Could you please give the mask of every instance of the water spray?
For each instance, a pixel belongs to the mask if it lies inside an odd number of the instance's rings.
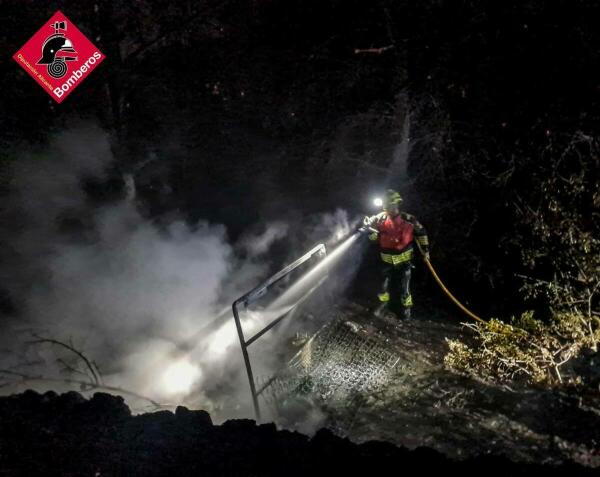
[[[359,232],[355,232],[343,242],[335,248],[333,252],[329,254],[314,267],[301,277],[279,297],[267,307],[267,310],[274,310],[288,306],[300,300],[313,285],[321,279],[327,276],[331,267],[347,252],[359,236]]]
[[[193,364],[191,358],[192,352],[202,346],[201,353],[221,358],[239,337],[243,350],[269,331],[285,318],[288,317],[326,281],[332,268],[351,249],[364,231],[374,231],[362,225],[344,238],[338,236],[334,238],[342,240],[330,254],[326,254],[325,245],[319,245],[306,254],[236,301],[245,311],[244,315],[236,317],[236,328],[230,322],[224,321],[226,314],[224,310],[210,323],[181,343],[176,343],[176,348],[168,357],[168,363],[159,378],[159,384],[165,394],[174,395],[188,394],[202,377],[202,368]],[[279,296],[264,308],[258,311],[249,310],[248,305],[264,296],[269,288],[312,256],[318,256],[320,261],[301,276]],[[241,328],[251,337],[240,337]],[[253,398],[259,394],[251,383]],[[245,364],[251,374],[249,363]]]

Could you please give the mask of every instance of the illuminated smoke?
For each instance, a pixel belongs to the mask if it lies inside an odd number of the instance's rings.
[[[106,384],[131,390],[169,404],[183,403],[215,410],[216,419],[241,415],[252,416],[237,334],[231,316],[230,303],[269,275],[268,252],[273,243],[290,234],[288,225],[282,222],[266,223],[258,233],[246,233],[235,247],[227,241],[225,227],[201,222],[190,224],[176,217],[157,225],[138,212],[135,174],[125,174],[122,198],[101,206],[91,206],[81,186],[82,178],[93,177],[101,180],[113,160],[107,135],[95,126],[82,126],[58,134],[42,156],[24,153],[16,165],[12,187],[0,217],[4,223],[17,223],[19,227],[4,227],[4,247],[0,251],[2,282],[6,283],[21,312],[20,316],[5,320],[0,333],[0,348],[18,350],[30,336],[22,331],[28,329],[73,343],[98,363]],[[335,243],[347,236],[351,228],[345,212],[339,210],[314,219],[311,234]],[[244,329],[249,337],[281,310],[270,309],[243,314]],[[56,350],[51,348],[39,352],[47,364],[29,371],[47,375],[59,375]],[[320,277],[323,267],[301,280],[276,307],[292,306],[293,299],[307,289],[313,277]],[[18,354],[3,358],[3,365],[20,365]],[[247,257],[242,261],[235,255],[238,248]],[[304,249],[296,249],[289,256],[302,254]]]
[[[201,376],[200,368],[196,365],[191,363],[189,359],[181,359],[177,361],[169,364],[162,375],[160,380],[166,394],[173,395],[185,395],[190,393],[195,383]]]
[[[271,311],[291,306],[300,299],[324,278],[329,273],[329,269],[336,265],[337,261],[341,259],[359,237],[359,233],[354,233],[338,246],[314,267],[299,279],[268,307]]]

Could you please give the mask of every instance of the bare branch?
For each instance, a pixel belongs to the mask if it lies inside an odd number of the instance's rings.
[[[84,363],[90,373],[90,376],[93,381],[94,385],[98,386],[102,386],[102,381],[101,377],[97,371],[96,367],[90,361],[83,353],[75,348],[72,343],[68,344],[58,340],[54,339],[41,337],[35,334],[34,335],[37,339],[27,343],[30,344],[50,344],[62,347],[73,353],[79,357]]]
[[[357,54],[380,54],[384,53],[384,52],[394,48],[394,45],[390,45],[386,46],[377,48],[354,49],[354,53]]]

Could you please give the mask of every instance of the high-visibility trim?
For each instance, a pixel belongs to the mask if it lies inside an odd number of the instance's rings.
[[[390,296],[388,292],[384,293],[378,294],[378,299],[382,302],[387,302],[390,300]]]
[[[419,245],[427,245],[429,244],[428,237],[426,236],[418,236],[417,238],[416,236],[416,241],[417,241]]]
[[[394,254],[380,253],[381,259],[385,262],[394,265],[407,262],[411,260],[413,256],[413,248],[399,254]]]
[[[372,241],[377,241],[378,239],[379,234],[375,232],[369,234],[368,239]]]
[[[407,307],[413,306],[412,295],[409,294],[407,297],[402,300],[402,306]]]

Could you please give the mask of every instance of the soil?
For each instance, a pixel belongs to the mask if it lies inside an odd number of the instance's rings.
[[[422,446],[430,447],[456,459],[485,455],[504,455],[515,461],[555,464],[571,460],[590,466],[600,466],[600,395],[586,396],[572,390],[544,389],[521,384],[509,386],[490,383],[456,373],[444,366],[444,357],[448,350],[446,338],[469,339],[469,330],[444,315],[434,316],[418,309],[411,320],[401,320],[391,317],[377,318],[365,308],[356,304],[349,304],[337,310],[334,319],[352,325],[357,334],[377,340],[398,357],[397,362],[389,372],[383,385],[361,393],[360,399],[354,399],[351,403],[318,397],[309,401],[327,415],[326,425],[335,432],[356,442],[380,440],[411,448]]]

